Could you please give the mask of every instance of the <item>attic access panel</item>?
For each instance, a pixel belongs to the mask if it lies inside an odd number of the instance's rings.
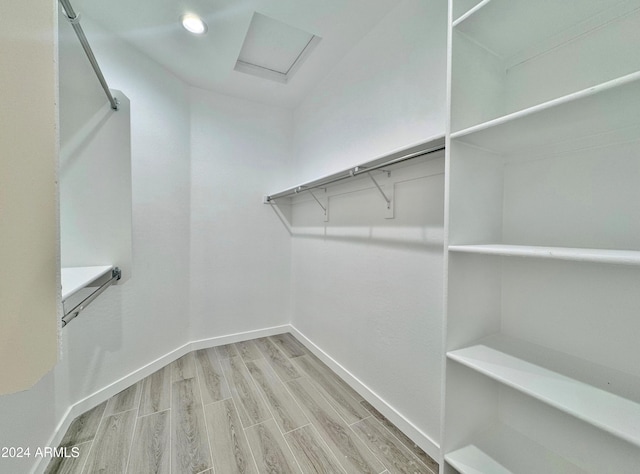
[[[322,38],[287,24],[255,12],[253,16],[237,61],[234,70],[278,82],[287,83]]]

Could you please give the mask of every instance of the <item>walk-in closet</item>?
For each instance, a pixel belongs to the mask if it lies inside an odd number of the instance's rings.
[[[638,473],[640,468],[640,49],[640,0],[183,0],[49,0],[0,3],[0,354],[0,474],[59,474],[402,473],[443,474]]]

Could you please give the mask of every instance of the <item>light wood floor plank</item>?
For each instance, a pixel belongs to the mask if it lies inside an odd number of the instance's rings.
[[[152,413],[161,412],[170,408],[171,372],[170,366],[168,365],[145,378],[142,382],[142,392],[138,416],[148,415]]]
[[[286,354],[288,358],[293,358],[309,354],[309,352],[292,334],[288,333],[282,334],[268,337]]]
[[[345,423],[325,398],[321,396],[313,384],[306,378],[301,378],[286,383],[322,437],[347,473],[360,474],[364,473],[377,474],[386,469],[349,427]]]
[[[227,474],[256,474],[256,469],[252,454],[234,404],[230,398],[204,407],[206,421],[209,435],[214,467],[215,472]]]
[[[104,417],[95,438],[83,471],[84,474],[103,473],[121,473],[125,472],[127,462],[128,458],[137,414],[135,410],[131,410]]]
[[[307,356],[303,356],[295,359],[295,363],[308,374],[309,378],[347,423],[352,424],[371,415],[352,395],[353,390],[325,365],[318,362],[314,359]]]
[[[284,436],[304,473],[344,474],[345,472],[312,425],[307,425],[285,434]]]
[[[139,418],[136,424],[128,466],[127,473],[134,474],[146,473],[151,474],[170,474],[170,437],[169,433],[170,413],[168,410]]]
[[[370,417],[352,425],[353,429],[365,443],[378,457],[388,469],[390,473],[411,474],[434,474],[433,471],[426,466],[405,446],[373,417]]]
[[[235,344],[238,351],[240,355],[245,362],[263,358],[262,354],[257,348],[253,341],[243,341]]]
[[[210,451],[204,420],[204,413],[195,377],[173,383],[172,388],[171,419],[171,444],[172,448],[171,455],[172,472],[183,474],[196,474],[212,467]]]
[[[228,381],[230,390],[238,410],[238,414],[244,427],[247,427],[266,420],[272,417],[257,389],[247,369],[239,356],[235,356],[221,361],[226,380]]]
[[[190,353],[75,419],[64,436],[61,446],[81,448],[79,458],[54,458],[46,469],[46,474],[66,474],[123,473],[128,465],[128,473],[214,474],[271,472],[336,473],[344,474],[413,472],[438,473],[438,464],[380,413],[365,401],[325,364],[288,333]]]
[[[101,404],[79,416],[73,421],[64,436],[60,446],[72,446],[81,444],[93,440],[96,434],[107,405],[106,401]]]
[[[45,470],[45,474],[81,474],[84,465],[88,457],[92,442],[91,441],[67,447],[67,452],[70,457],[57,457],[52,459]],[[71,449],[77,448],[78,457],[74,457],[75,453]]]
[[[246,366],[257,385],[270,409],[272,414],[282,433],[285,433],[310,423],[301,409],[266,360],[261,359],[253,361],[247,362]]]
[[[235,344],[225,344],[227,345],[222,345],[215,348],[218,354],[221,359],[226,359],[239,355],[236,347]]]
[[[105,410],[104,417],[130,410],[139,408],[141,389],[141,381],[135,384],[120,392],[109,399]]]
[[[374,407],[366,401],[362,401],[361,404],[387,429],[397,438],[415,455],[428,467],[435,473],[439,473],[439,464],[418,446],[406,435],[401,431]]]
[[[182,380],[190,379],[196,377],[195,361],[194,352],[191,352],[178,359],[171,363],[171,383],[176,382]]]
[[[195,356],[197,373],[202,395],[203,403],[207,404],[219,401],[231,397],[231,393],[227,383],[222,373],[222,370],[218,356],[213,348],[209,349],[201,350],[196,351]]]
[[[297,369],[291,362],[278,348],[272,341],[265,337],[254,340],[257,346],[278,375],[283,381],[287,381],[301,377],[300,373]]]
[[[297,473],[301,473],[300,469],[276,423],[272,420],[269,420],[253,426],[245,430],[258,467],[259,472],[264,473],[282,474]]]

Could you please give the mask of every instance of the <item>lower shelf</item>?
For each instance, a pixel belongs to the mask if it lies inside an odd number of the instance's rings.
[[[549,450],[518,432],[505,425],[500,424],[481,434],[469,444],[462,448],[445,455],[445,461],[452,467],[462,474],[506,474],[510,473],[519,474],[559,473],[568,474],[582,474],[586,472],[557,454]]]
[[[61,268],[61,274],[62,292],[61,290],[62,301],[64,301],[68,298],[94,281],[108,273],[114,268],[110,265],[106,266],[74,267]]]
[[[447,357],[504,384],[627,441],[636,446],[640,445],[640,382],[638,378],[526,342],[503,336],[492,336],[466,348],[448,352]]]
[[[624,265],[640,265],[640,251],[628,250],[593,249],[581,248],[557,247],[499,244],[486,244],[484,245],[453,245],[449,246],[449,251],[455,252],[505,256],[552,259],[583,262],[604,263]]]

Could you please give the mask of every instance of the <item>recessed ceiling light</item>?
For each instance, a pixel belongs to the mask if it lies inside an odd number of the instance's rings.
[[[181,22],[183,27],[188,31],[194,34],[201,35],[207,33],[207,26],[202,19],[198,16],[194,14],[186,14],[181,17]]]

